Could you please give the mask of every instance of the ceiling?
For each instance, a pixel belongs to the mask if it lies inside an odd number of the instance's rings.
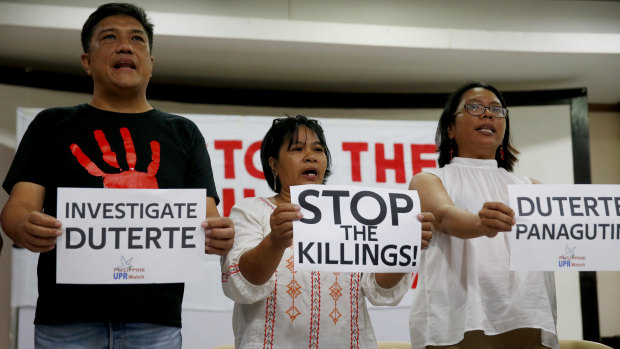
[[[302,91],[399,93],[422,92],[449,92],[466,80],[483,80],[503,90],[537,90],[587,87],[589,103],[614,105],[620,103],[620,2],[555,0],[525,1],[470,1],[448,0],[436,1],[374,0],[264,0],[260,1],[182,0],[135,1],[146,9],[155,25],[153,82],[214,87]],[[82,23],[101,1],[80,0],[0,1],[0,65],[83,75],[79,60],[81,49],[79,35]]]

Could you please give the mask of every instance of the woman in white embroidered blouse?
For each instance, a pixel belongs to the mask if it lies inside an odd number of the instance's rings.
[[[267,182],[278,195],[267,198],[247,198],[240,201],[232,208],[230,217],[234,223],[236,232],[234,246],[222,262],[222,283],[225,294],[234,301],[233,326],[236,348],[376,348],[377,344],[366,306],[365,299],[376,305],[396,305],[410,286],[411,274],[334,273],[328,272],[305,272],[293,270],[292,222],[302,217],[299,206],[290,203],[290,186],[304,184],[322,184],[329,174],[330,156],[322,129],[317,121],[299,115],[275,120],[262,142],[261,159]],[[418,218],[422,221],[423,249],[429,244],[432,214],[424,213]]]
[[[418,287],[415,292],[410,315],[410,331],[413,348],[557,348],[555,284],[553,272],[518,272],[509,270],[510,231],[515,222],[513,210],[506,204],[508,200],[507,184],[532,184],[529,178],[516,176],[512,172],[517,152],[510,143],[508,110],[500,92],[486,83],[475,82],[464,85],[452,94],[440,118],[435,141],[439,152],[439,168],[416,174],[409,187],[419,191],[422,210],[432,212],[436,219],[433,243],[422,253]]]

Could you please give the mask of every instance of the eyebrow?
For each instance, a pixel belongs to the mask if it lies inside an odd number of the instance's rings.
[[[111,32],[116,33],[121,31],[117,28],[104,28],[98,32],[98,35]],[[144,30],[138,29],[134,29],[130,30],[130,32],[135,34],[136,33],[144,35],[146,35],[146,33]]]
[[[478,104],[483,104],[482,101],[476,98],[473,98],[466,101],[465,100],[465,104],[474,103],[474,102]],[[502,106],[501,103],[496,101],[492,101],[489,105],[493,105]]]

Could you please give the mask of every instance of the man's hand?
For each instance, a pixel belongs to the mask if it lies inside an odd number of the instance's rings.
[[[45,194],[45,188],[41,185],[29,182],[18,182],[13,187],[7,203],[2,210],[0,220],[4,231],[13,241],[17,245],[28,249],[33,252],[46,252],[52,250],[56,245],[57,237],[62,234],[61,223],[58,219],[49,215],[42,213]]]
[[[232,220],[226,217],[208,217],[202,224],[205,234],[205,253],[210,254],[214,254],[222,256],[226,255],[233,245],[235,232],[234,231]]]
[[[24,216],[24,217],[18,226],[18,236],[16,244],[25,248],[33,252],[46,252],[51,250],[56,246],[57,238],[62,234],[61,223],[58,219],[40,212],[33,211]]]

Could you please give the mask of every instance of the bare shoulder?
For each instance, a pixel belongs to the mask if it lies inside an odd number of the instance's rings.
[[[409,189],[414,190],[420,187],[421,186],[426,186],[434,183],[437,184],[441,184],[441,180],[435,175],[431,173],[425,172],[421,172],[417,174],[412,178],[412,179],[409,186]]]

